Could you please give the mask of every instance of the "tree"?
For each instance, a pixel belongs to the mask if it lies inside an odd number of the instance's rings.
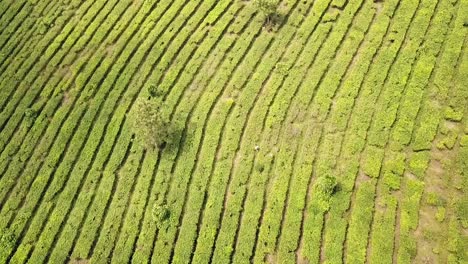
[[[138,140],[142,142],[145,147],[161,148],[167,143],[169,143],[170,137],[172,134],[172,127],[169,118],[163,115],[162,110],[163,103],[158,99],[147,99],[141,98],[136,101],[135,106],[131,115],[131,120],[133,128]]]
[[[277,11],[277,1],[275,0],[255,0],[254,5],[258,8],[260,12],[264,14],[266,20],[266,24],[269,26],[271,26],[272,20],[275,15],[276,15]]]

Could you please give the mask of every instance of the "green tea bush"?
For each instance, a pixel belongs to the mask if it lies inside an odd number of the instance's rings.
[[[391,172],[386,172],[383,174],[383,178],[384,182],[389,189],[392,190],[399,190],[400,188],[401,182],[401,175]]]
[[[376,178],[379,176],[382,162],[384,154],[384,150],[380,148],[376,147],[370,146],[367,150],[366,156],[364,161],[363,168],[364,172],[371,177]]]
[[[460,220],[461,224],[465,229],[468,228],[468,195],[467,197],[465,193],[465,196],[460,199],[460,201],[458,201],[456,209],[456,214],[457,216]]]
[[[444,112],[445,116],[445,118],[451,121],[453,121],[458,122],[462,120],[463,116],[463,112],[459,110],[454,109],[454,108],[449,106],[449,107],[446,108]]]
[[[420,151],[422,152],[417,152],[413,154],[410,158],[409,163],[409,170],[413,173],[420,178],[423,178],[426,170],[428,166],[430,159],[430,153],[427,151]]]
[[[440,149],[452,149],[457,141],[458,135],[456,132],[449,130],[445,136],[437,143],[437,148]]]
[[[5,261],[9,254],[11,249],[12,250],[15,246],[16,242],[16,237],[14,233],[11,230],[7,229],[1,229],[0,232],[0,260],[1,262]]]
[[[440,206],[445,204],[442,198],[437,193],[433,192],[426,192],[426,197],[425,199],[427,204],[429,205],[436,206]]]
[[[329,201],[337,186],[337,181],[335,177],[326,175],[327,176],[319,176],[313,186],[314,197],[316,197],[317,201],[316,201],[318,205],[321,210],[326,211],[329,209]]]
[[[437,208],[437,211],[435,217],[438,222],[443,222],[445,219],[446,215],[446,211],[445,207],[440,206],[440,207]]]

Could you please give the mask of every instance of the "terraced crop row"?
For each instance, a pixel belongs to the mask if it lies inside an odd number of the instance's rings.
[[[0,263],[88,263],[318,263],[462,263],[467,261],[467,188],[468,104],[467,70],[468,0],[358,0],[281,0],[270,23],[252,0],[190,1],[95,0],[25,1],[1,0],[0,5]],[[169,116],[174,130],[169,143],[159,149],[145,146],[131,122],[135,101],[142,99],[162,101],[162,115]]]

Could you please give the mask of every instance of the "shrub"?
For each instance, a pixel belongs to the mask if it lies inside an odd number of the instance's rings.
[[[32,126],[32,125],[37,117],[37,112],[33,109],[31,108],[27,108],[24,113],[25,121],[28,126],[28,127]]]
[[[467,146],[468,146],[468,135],[463,135],[460,140],[460,146],[464,147]]]
[[[170,209],[168,205],[164,203],[165,204],[155,204],[153,207],[152,215],[154,220],[156,221],[156,226],[161,229],[166,223],[169,219],[171,214],[170,211]]]
[[[445,207],[440,206],[440,207],[437,208],[437,211],[435,217],[438,222],[443,222],[445,219],[446,211]]]
[[[459,219],[464,229],[468,228],[468,197],[464,196],[461,200],[457,202],[456,214]]]
[[[458,137],[458,134],[453,131],[449,131],[446,136],[439,141],[437,145],[437,148],[442,149],[446,149],[444,148],[451,149],[454,147]]]
[[[423,178],[428,165],[430,160],[430,155],[428,151],[420,151],[422,152],[417,152],[412,155],[409,162],[409,170],[414,174],[420,178]]]
[[[392,172],[387,172],[383,174],[383,179],[385,183],[390,190],[398,190],[400,189],[400,185],[401,177],[400,175]]]
[[[458,111],[452,107],[447,107],[445,110],[445,118],[449,120],[457,122],[461,121],[463,117],[463,113],[462,111]]]
[[[314,196],[316,199],[317,204],[320,210],[327,211],[328,211],[329,207],[329,201],[337,186],[337,182],[335,177],[330,176],[326,175],[328,176],[320,176],[316,181],[313,187]]]
[[[151,97],[157,98],[162,96],[163,94],[163,92],[158,89],[155,85],[150,85],[148,88],[148,93],[149,93]]]
[[[440,196],[437,193],[433,192],[427,192],[426,195],[426,203],[429,205],[436,206],[440,206],[444,204],[444,202]]]
[[[318,178],[314,186],[314,191],[319,195],[323,197],[330,197],[334,192],[337,185],[337,182],[335,177],[326,175],[328,176],[322,176]]]
[[[280,62],[275,65],[275,70],[280,74],[284,76],[287,76],[289,72],[289,66],[285,63]]]
[[[367,149],[367,153],[366,157],[364,161],[363,168],[364,172],[371,177],[376,178],[378,178],[380,173],[381,166],[384,155],[384,153],[383,149],[382,149],[372,146]]]

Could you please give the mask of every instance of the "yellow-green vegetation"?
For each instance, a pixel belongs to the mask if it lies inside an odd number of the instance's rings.
[[[40,0],[0,0],[0,263],[424,263],[468,263],[468,11],[468,0]]]
[[[163,148],[169,143],[171,143],[171,137],[175,132],[170,121],[167,116],[163,116],[162,111],[164,105],[159,98],[153,98],[145,99],[141,98],[135,102],[133,110],[130,114],[131,117],[133,130],[136,136],[136,141],[142,143],[143,147],[148,148]]]

